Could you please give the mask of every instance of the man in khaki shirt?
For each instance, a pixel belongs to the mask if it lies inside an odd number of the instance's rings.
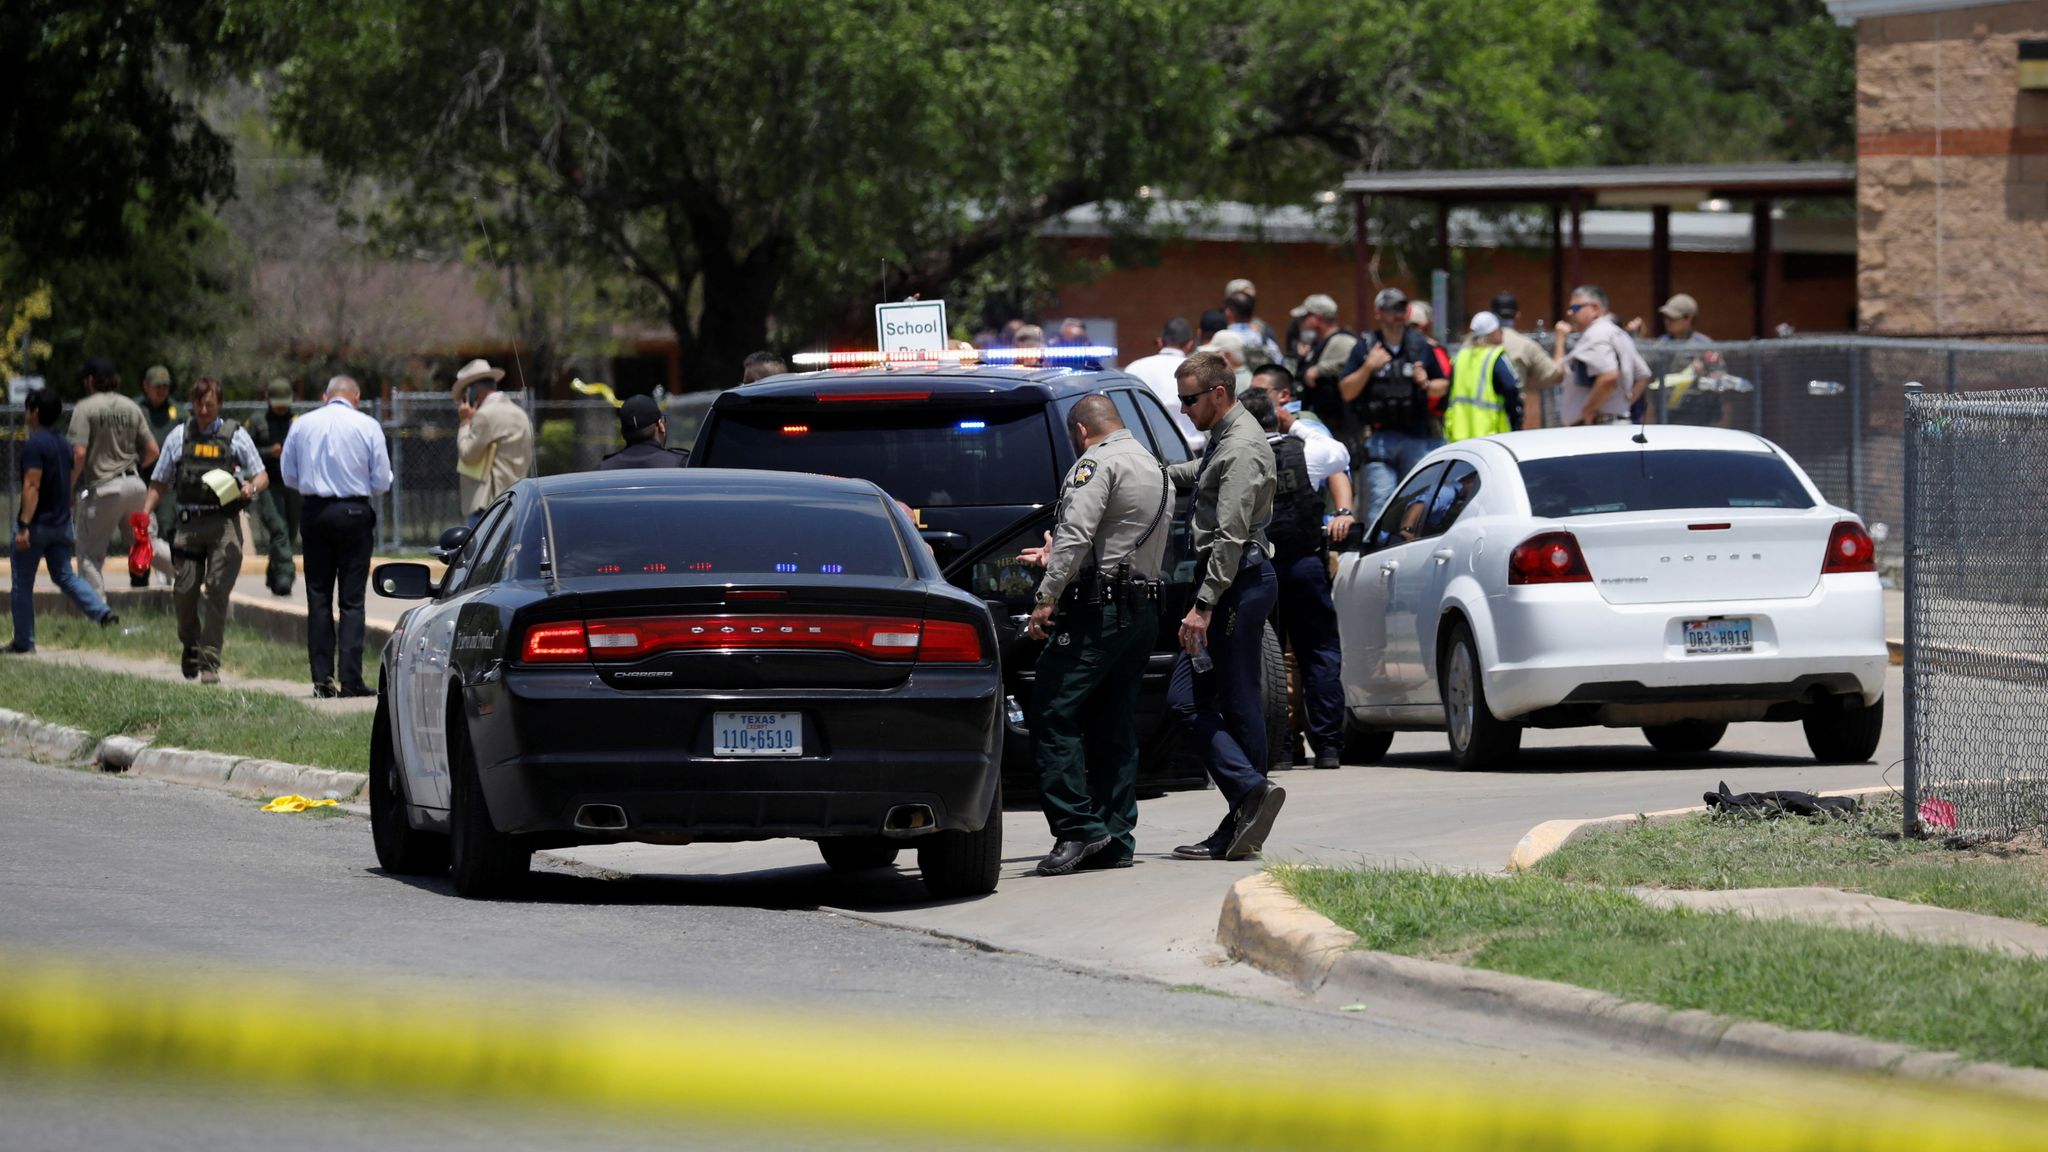
[[[75,406],[68,428],[77,487],[74,508],[77,541],[76,570],[97,596],[104,594],[102,570],[109,544],[134,513],[144,510],[147,488],[142,476],[156,461],[159,449],[141,406],[119,392],[119,375],[109,361],[96,357],[87,361],[79,376],[89,394]]]
[[[534,430],[530,417],[510,395],[496,388],[505,371],[492,368],[486,360],[475,359],[459,370],[453,390],[459,423],[457,441],[463,510],[472,527],[498,495],[529,473],[534,453]]]
[[[1521,428],[1541,427],[1543,405],[1534,393],[1554,388],[1562,379],[1563,368],[1537,341],[1518,331],[1516,325],[1519,309],[1518,299],[1513,292],[1501,291],[1492,300],[1491,310],[1501,322],[1503,355],[1514,371],[1523,391],[1524,416]]]

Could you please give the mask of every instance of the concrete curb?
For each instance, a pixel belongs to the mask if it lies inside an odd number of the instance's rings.
[[[1591,831],[1602,828],[1630,825],[1640,821],[1655,823],[1678,819],[1706,811],[1705,804],[1688,807],[1643,813],[1623,814],[1597,818],[1553,820],[1538,824],[1522,837],[1511,851],[1507,864],[1508,871],[1526,871],[1544,858]],[[1817,793],[1822,796],[1859,796],[1893,792],[1895,788],[1881,785]]]
[[[1771,1060],[1808,1066],[1964,1084],[2048,1099],[2048,1071],[1971,1061],[1952,1053],[1932,1052],[1904,1045],[1829,1032],[1798,1031],[1764,1023],[1737,1021],[1700,1011],[1676,1011],[1570,985],[1360,949],[1358,937],[1298,902],[1267,874],[1256,874],[1240,879],[1225,898],[1217,939],[1228,954],[1287,980],[1318,999],[1352,1002],[1396,992],[1504,1011],[1536,1023],[1571,1028],[1688,1057],[1714,1056]]]
[[[292,645],[304,645],[307,641],[307,616],[302,592],[290,597],[273,597],[274,603],[240,592],[230,596],[229,622],[248,625],[272,641]],[[169,589],[158,588],[137,589],[109,586],[105,591],[109,605],[118,612],[129,613],[141,610],[171,614],[174,607]],[[37,614],[75,614],[78,609],[59,591],[39,587],[34,594]],[[389,641],[391,626],[375,621],[365,621],[365,659],[373,659]],[[261,589],[260,577],[255,585]]]
[[[247,797],[263,798],[295,793],[317,799],[330,790],[342,801],[353,800],[366,790],[368,775],[209,752],[157,747],[131,737],[110,736],[95,746],[86,732],[40,721],[20,713],[0,708],[0,749],[46,763],[92,762],[104,770],[190,786],[202,787]]]

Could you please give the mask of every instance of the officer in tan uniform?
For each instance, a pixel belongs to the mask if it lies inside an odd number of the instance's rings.
[[[1028,635],[1047,640],[1036,665],[1032,730],[1043,805],[1056,845],[1036,870],[1042,875],[1064,875],[1076,869],[1128,867],[1133,860],[1139,751],[1135,726],[1138,689],[1157,631],[1159,576],[1168,537],[1169,490],[1161,463],[1128,432],[1111,400],[1100,394],[1082,398],[1071,411],[1071,432],[1079,457],[1065,479],[1055,526],[1045,548],[1025,550],[1021,559],[1045,566]]]

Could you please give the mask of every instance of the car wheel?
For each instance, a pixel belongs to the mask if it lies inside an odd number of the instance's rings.
[[[411,828],[407,816],[407,804],[401,769],[393,742],[386,701],[380,695],[375,713],[369,759],[369,801],[374,847],[380,867],[394,875],[424,875],[446,870],[449,864],[448,837]]]
[[[450,872],[456,892],[468,898],[493,898],[514,892],[530,874],[532,849],[515,836],[498,831],[492,823],[473,756],[459,717],[449,738],[449,757],[453,788],[451,811]]]
[[[1724,736],[1728,727],[1725,722],[1682,721],[1669,724],[1646,726],[1643,731],[1649,743],[1658,751],[1669,754],[1688,754],[1703,753],[1714,748]]]
[[[1507,768],[1518,754],[1522,731],[1521,727],[1495,718],[1486,700],[1477,650],[1468,626],[1461,622],[1454,625],[1440,665],[1440,683],[1451,755],[1458,768]]]
[[[823,859],[833,870],[845,872],[874,870],[892,866],[898,857],[899,847],[897,843],[877,837],[829,837],[817,841]]]
[[[1363,726],[1347,715],[1344,724],[1344,740],[1343,759],[1346,764],[1372,765],[1381,762],[1388,751],[1394,738],[1393,731]]]
[[[1269,771],[1290,768],[1293,763],[1294,734],[1291,728],[1285,653],[1272,626],[1269,622],[1264,628],[1261,645],[1261,699],[1265,722],[1267,741],[1266,763]]]
[[[1002,818],[1001,793],[999,785],[992,797],[985,824],[979,831],[942,831],[923,838],[918,847],[917,858],[925,887],[933,898],[946,899],[989,894],[996,889],[999,876],[1002,846]]]
[[[1884,707],[1882,697],[1877,703],[1866,705],[1857,697],[1847,697],[1819,706],[1805,717],[1803,724],[1809,746],[1816,760],[1825,763],[1861,763],[1871,759],[1880,741],[1883,727]]]

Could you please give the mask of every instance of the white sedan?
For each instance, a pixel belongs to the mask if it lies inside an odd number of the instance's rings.
[[[1370,764],[1384,754],[1396,730],[1444,730],[1460,767],[1501,767],[1514,759],[1524,727],[1642,727],[1653,746],[1666,752],[1705,752],[1733,721],[1803,722],[1811,751],[1826,763],[1867,761],[1881,737],[1887,653],[1874,543],[1856,515],[1828,503],[1796,463],[1774,444],[1751,434],[1711,428],[1610,426],[1509,433],[1436,449],[1405,480],[1357,549],[1341,556],[1333,593],[1339,616],[1350,755]]]

